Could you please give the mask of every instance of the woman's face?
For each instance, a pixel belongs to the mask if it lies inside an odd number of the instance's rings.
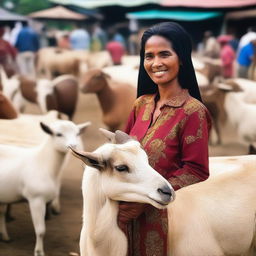
[[[180,62],[178,56],[172,47],[171,42],[161,36],[155,35],[150,37],[147,41],[145,45],[145,50],[144,67],[146,71],[152,80],[158,85],[166,85],[170,84],[174,81],[178,80],[177,76],[178,76]]]

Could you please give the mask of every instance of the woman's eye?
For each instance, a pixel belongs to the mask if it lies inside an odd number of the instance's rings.
[[[170,53],[166,52],[162,53],[161,52],[161,57],[169,57],[170,55]]]
[[[129,172],[129,169],[127,165],[117,165],[119,166],[115,166],[115,169],[119,172]]]
[[[64,136],[60,133],[56,133],[56,136],[59,137]]]
[[[148,60],[152,59],[152,56],[150,55],[145,55],[145,59]]]

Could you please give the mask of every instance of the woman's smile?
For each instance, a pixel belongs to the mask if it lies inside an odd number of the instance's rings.
[[[161,85],[171,84],[173,81],[177,81],[178,74],[179,70],[179,59],[176,53],[173,49],[171,44],[168,40],[161,36],[156,35],[151,37],[147,40],[145,46],[145,52],[144,67],[146,71],[150,77],[156,84]]]

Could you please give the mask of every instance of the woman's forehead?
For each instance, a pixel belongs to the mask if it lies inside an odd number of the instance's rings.
[[[167,48],[173,50],[172,45],[172,44],[169,40],[162,36],[158,35],[154,35],[152,36],[146,41],[145,46],[145,51],[150,50],[152,48]]]

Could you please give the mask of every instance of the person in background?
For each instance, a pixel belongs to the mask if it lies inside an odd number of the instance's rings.
[[[90,36],[86,29],[82,27],[80,23],[77,23],[75,28],[70,34],[70,39],[71,49],[76,50],[89,50],[90,48]]]
[[[219,58],[220,51],[220,47],[218,42],[217,41],[217,40],[213,35],[211,31],[206,31],[204,34],[203,43],[202,52],[203,56],[209,57],[212,58]]]
[[[39,36],[32,27],[31,28],[27,22],[23,22],[23,26],[18,35],[17,38],[15,45],[18,51],[17,61],[20,73],[24,75],[33,79],[36,77],[35,66],[35,60],[36,54],[40,47],[39,38]]]
[[[109,41],[106,46],[106,50],[110,53],[112,60],[115,66],[116,65],[120,65],[121,63],[122,57],[125,53],[125,49],[123,45],[123,44],[118,41],[115,40],[113,34],[112,36],[112,40]]]
[[[238,68],[238,77],[244,78],[248,78],[248,72],[249,68],[252,63],[253,59],[255,55],[256,49],[256,35],[253,37],[251,37],[251,41],[246,45],[241,48],[238,54],[237,60]]]
[[[66,31],[59,31],[56,35],[57,47],[61,48],[62,49],[69,49],[71,48],[70,41],[70,37],[68,32]]]
[[[232,36],[228,35],[222,35],[217,38],[221,48],[220,51],[220,56],[222,64],[222,74],[224,78],[230,78],[234,76],[234,62],[236,58],[236,56],[235,52],[230,44],[230,42],[233,38]]]
[[[94,24],[92,30],[92,50],[95,51],[101,51],[105,49],[106,45],[108,40],[107,35],[103,29],[101,27],[99,22],[98,22]]]
[[[17,39],[19,33],[22,28],[22,23],[20,22],[16,22],[12,30],[11,29],[10,42],[13,46],[15,46]]]
[[[0,65],[3,66],[4,69],[8,76],[10,76],[14,75],[17,71],[16,61],[17,51],[9,42],[3,39],[4,31],[5,33],[5,29],[4,27],[0,27]]]
[[[256,34],[256,28],[254,27],[249,27],[247,30],[246,34],[245,34],[240,38],[237,51],[237,55],[239,55],[240,51],[244,46],[248,44],[255,38]]]
[[[191,58],[192,47],[190,35],[179,24],[172,22],[164,22],[149,28],[144,32],[141,40],[140,63],[138,82],[137,98],[127,124],[125,132],[138,140],[148,155],[150,165],[170,182],[175,190],[207,179],[209,175],[208,156],[208,140],[211,123],[210,114],[202,102]],[[129,256],[167,256],[167,229],[168,223],[166,210],[160,210],[146,204],[119,202],[118,224],[128,237],[129,245]]]

